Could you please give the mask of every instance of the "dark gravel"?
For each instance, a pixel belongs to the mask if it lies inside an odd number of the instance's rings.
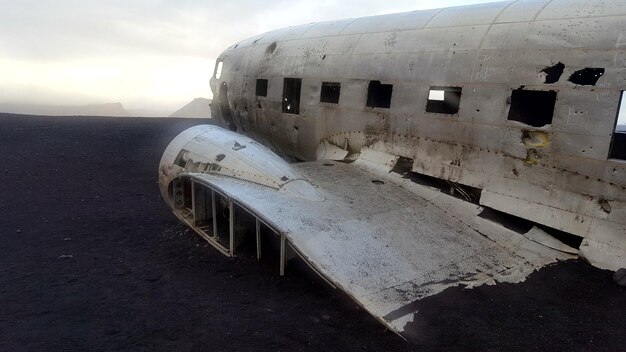
[[[161,154],[171,139],[179,132],[201,120],[74,117],[40,117],[0,114],[0,200],[0,351],[286,351],[303,350],[362,351],[430,350],[533,351],[626,351],[626,290],[613,280],[612,273],[596,269],[581,261],[564,262],[540,270],[522,284],[502,284],[471,289],[453,288],[419,302],[416,319],[407,326],[413,343],[408,343],[389,331],[340,293],[329,288],[295,266],[288,267],[287,277],[280,278],[273,262],[257,263],[249,254],[228,260],[178,223],[160,198],[157,182],[157,169]]]

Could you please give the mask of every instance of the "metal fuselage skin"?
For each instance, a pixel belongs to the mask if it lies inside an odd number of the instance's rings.
[[[617,252],[610,267],[625,267],[623,253],[626,249],[626,161],[611,157],[620,146],[613,142],[621,95],[626,88],[626,2],[616,0],[599,2],[538,0],[505,2],[310,24],[270,32],[236,43],[219,56],[211,85],[214,95],[212,115],[225,125],[260,142],[282,155],[305,161],[319,159],[319,146],[325,142],[355,154],[366,148],[412,160],[411,171],[482,190],[479,204],[585,238],[580,250],[587,246]],[[519,98],[527,91],[553,92],[555,97],[548,121],[537,123],[513,117],[517,114],[541,114],[528,106],[544,104],[533,97]],[[445,113],[428,111],[430,90],[461,91],[457,112]],[[298,113],[284,112],[285,79],[301,79]],[[368,107],[373,84],[392,85],[389,107]],[[320,102],[323,81],[341,84],[338,104]],[[268,80],[265,97],[257,91],[257,80]]]

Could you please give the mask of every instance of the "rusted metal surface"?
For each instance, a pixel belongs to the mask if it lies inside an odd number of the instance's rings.
[[[227,49],[219,59],[223,66],[220,78],[212,77],[211,85],[216,97],[213,115],[227,126],[251,137],[281,154],[303,160],[314,160],[326,156],[319,146],[334,145],[330,158],[338,158],[343,150],[352,155],[360,153],[363,148],[413,160],[411,171],[483,190],[480,204],[584,238],[582,253],[598,266],[615,270],[626,265],[626,162],[609,158],[621,93],[626,87],[626,3],[620,0],[590,1],[574,0],[514,1],[302,25],[263,34],[240,42]],[[517,114],[515,94],[522,96],[529,91],[556,92],[550,121],[534,124],[507,118]],[[458,112],[451,114],[425,112],[431,86],[462,88]],[[284,113],[282,108],[284,78],[302,79],[299,114]],[[368,89],[371,80],[394,86],[389,108],[367,107]],[[341,83],[339,104],[320,103],[321,82]],[[266,96],[255,96],[255,79],[268,80]],[[521,106],[537,105],[534,97]]]

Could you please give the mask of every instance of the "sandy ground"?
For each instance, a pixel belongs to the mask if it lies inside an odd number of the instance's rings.
[[[355,304],[295,266],[289,267],[285,278],[279,276],[274,262],[258,262],[246,254],[231,260],[224,257],[178,223],[158,195],[157,168],[162,151],[177,133],[202,121],[174,119],[36,117],[0,114],[0,200],[0,351],[296,351],[301,350],[364,351],[436,350],[525,351],[626,351],[626,290],[613,282],[610,272],[598,270],[581,261],[563,262],[535,272],[525,283],[488,286],[473,289],[453,288],[419,302],[419,311],[410,327],[413,342],[406,342],[387,330]]]

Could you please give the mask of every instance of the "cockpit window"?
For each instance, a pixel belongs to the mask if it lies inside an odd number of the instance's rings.
[[[611,149],[610,153],[609,158],[615,159],[626,160],[626,102],[625,100],[626,96],[626,92],[622,91],[620,98],[620,103],[618,107],[617,117],[612,139]]]
[[[214,70],[214,75],[216,79],[220,79],[222,74],[223,64],[223,60],[219,60],[216,64],[215,71]]]

